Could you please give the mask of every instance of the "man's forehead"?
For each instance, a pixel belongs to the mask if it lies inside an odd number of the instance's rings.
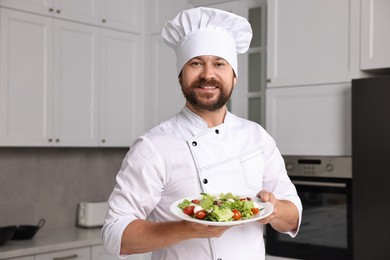
[[[198,59],[202,60],[209,59],[216,60],[220,60],[227,61],[223,58],[218,56],[210,55],[199,55],[201,56],[197,56],[190,59],[191,60]]]

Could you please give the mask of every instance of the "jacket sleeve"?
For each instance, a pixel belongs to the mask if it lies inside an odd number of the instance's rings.
[[[272,192],[278,200],[286,200],[290,201],[297,207],[299,214],[299,220],[298,229],[292,232],[285,232],[292,237],[294,237],[297,235],[301,221],[302,215],[302,205],[296,189],[294,185],[291,181],[287,174],[283,157],[277,147],[275,142],[273,138],[266,133],[267,138],[266,145],[265,164],[263,189]]]
[[[122,235],[126,227],[133,221],[137,219],[146,219],[147,217],[160,200],[163,187],[164,178],[161,172],[164,172],[163,165],[154,147],[146,137],[140,137],[126,155],[116,178],[116,184],[108,200],[109,207],[105,218],[105,222],[102,229],[102,234],[103,246],[108,253],[124,257],[120,255],[120,251]]]

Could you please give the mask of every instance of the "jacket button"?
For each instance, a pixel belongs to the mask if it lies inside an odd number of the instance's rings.
[[[208,180],[207,179],[203,179],[203,183],[206,184],[208,183]]]
[[[222,260],[222,258],[218,258],[217,260]]]
[[[216,134],[219,134],[219,130],[217,128],[215,131]]]
[[[192,144],[193,146],[197,146],[197,142],[195,141],[193,141]]]

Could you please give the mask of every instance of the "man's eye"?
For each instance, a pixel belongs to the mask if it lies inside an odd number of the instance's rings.
[[[225,63],[221,63],[223,62],[219,63],[214,64],[216,65],[214,66],[219,67],[225,66]]]
[[[195,66],[200,66],[201,64],[201,62],[194,61],[190,63],[192,64],[190,65]]]

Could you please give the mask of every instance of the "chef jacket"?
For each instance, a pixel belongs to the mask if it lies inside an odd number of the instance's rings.
[[[162,123],[137,139],[126,155],[117,176],[115,188],[109,198],[109,208],[102,231],[103,244],[107,251],[122,257],[127,257],[120,254],[121,236],[127,225],[137,219],[146,219],[157,222],[162,222],[179,220],[170,210],[170,205],[181,198],[197,196],[202,192],[217,194],[230,192],[237,194],[254,197],[261,190],[271,191],[278,200],[289,200],[295,204],[301,217],[302,206],[295,188],[286,173],[284,161],[274,141],[259,124],[238,117],[227,111],[223,124],[209,129],[204,120],[185,107],[181,111],[169,120]],[[152,253],[152,260],[172,260],[176,259],[195,260],[203,259],[218,260],[234,260],[238,259],[257,260],[265,258],[263,235],[263,225],[256,221],[247,224],[235,226],[227,230],[221,237],[207,239],[203,238],[187,240]],[[288,232],[293,238],[296,232]]]

